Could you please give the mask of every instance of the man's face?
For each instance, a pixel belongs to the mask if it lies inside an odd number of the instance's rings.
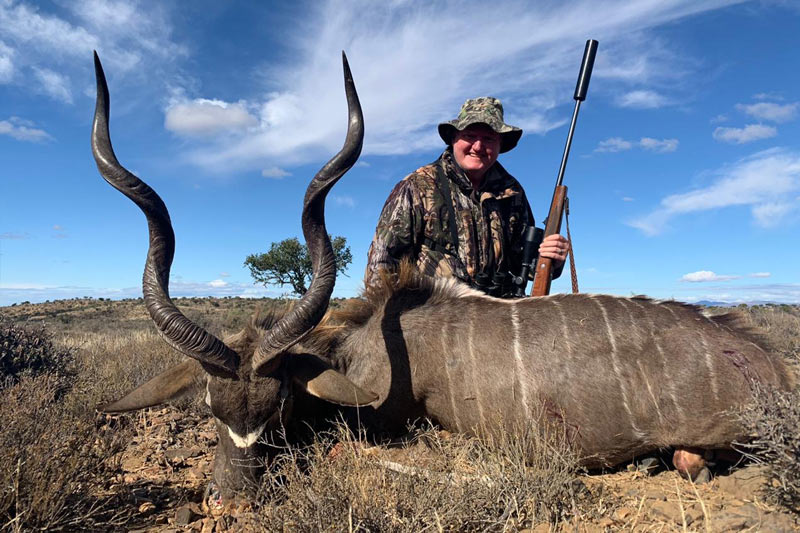
[[[499,134],[486,125],[482,124],[473,124],[461,131],[457,131],[453,140],[453,151],[456,162],[474,182],[480,182],[485,174],[498,158],[501,143]]]

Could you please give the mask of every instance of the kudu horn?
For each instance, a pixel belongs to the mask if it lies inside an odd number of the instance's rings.
[[[346,55],[342,51],[345,89],[348,105],[349,122],[344,147],[316,174],[306,192],[302,217],[302,229],[312,259],[313,277],[309,290],[302,297],[296,306],[267,333],[254,355],[252,368],[254,372],[300,340],[316,326],[326,312],[335,281],[336,269],[335,257],[325,224],[324,207],[326,196],[335,183],[355,164],[361,152],[364,135],[363,115]]]
[[[110,102],[108,89],[103,69],[96,51],[94,57],[97,86],[97,97],[91,137],[92,150],[99,172],[108,183],[131,199],[145,214],[149,229],[149,248],[143,278],[143,294],[146,307],[160,334],[176,350],[199,361],[208,372],[215,375],[234,378],[239,364],[239,356],[220,340],[190,320],[179,311],[170,298],[168,290],[170,269],[174,254],[175,243],[174,234],[167,208],[156,192],[140,179],[122,166],[115,156],[110,139],[108,122]]]

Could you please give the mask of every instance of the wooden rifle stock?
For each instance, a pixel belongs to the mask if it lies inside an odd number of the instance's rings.
[[[547,236],[560,233],[562,216],[567,196],[567,186],[560,185],[555,188],[553,200],[551,204],[544,235],[546,239]],[[549,294],[552,274],[552,264],[553,260],[539,255],[536,265],[533,286],[531,296],[543,296]]]

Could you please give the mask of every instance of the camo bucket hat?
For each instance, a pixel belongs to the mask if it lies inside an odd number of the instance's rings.
[[[469,99],[464,103],[457,118],[451,121],[438,124],[438,132],[446,144],[451,145],[455,131],[461,131],[473,124],[480,123],[485,124],[501,135],[501,142],[500,153],[507,152],[516,146],[522,134],[522,129],[505,124],[503,118],[503,107],[499,99],[492,97],[478,97],[480,98]]]

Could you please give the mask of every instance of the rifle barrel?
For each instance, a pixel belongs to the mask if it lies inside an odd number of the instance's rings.
[[[581,67],[576,85],[574,96],[575,105],[564,151],[557,178],[556,187],[562,186],[566,165],[568,159],[581,102],[585,100],[593,68],[598,45],[598,41],[590,39],[586,43]]]

